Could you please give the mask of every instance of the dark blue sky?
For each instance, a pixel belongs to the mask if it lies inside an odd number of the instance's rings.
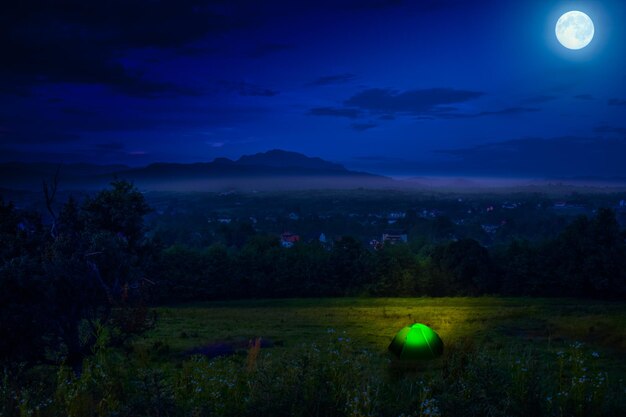
[[[63,1],[25,1],[7,6],[0,17],[0,160],[118,163],[141,165],[154,161],[207,162],[220,155],[233,158],[278,147],[339,162],[351,168],[396,175],[451,174],[514,176],[626,176],[626,3],[620,0],[593,1],[505,0],[468,1],[464,0],[226,1]],[[553,30],[558,17],[567,10],[582,10],[594,20],[596,35],[588,47],[576,52],[559,45]]]

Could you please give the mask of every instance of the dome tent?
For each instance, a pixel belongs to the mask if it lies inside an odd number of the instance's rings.
[[[415,323],[405,327],[398,332],[390,344],[388,349],[398,358],[404,360],[418,360],[433,359],[439,357],[443,352],[443,343],[440,337],[430,328],[423,324]]]

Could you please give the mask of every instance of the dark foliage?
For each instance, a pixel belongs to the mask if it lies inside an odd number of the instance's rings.
[[[143,217],[149,210],[141,194],[129,182],[115,181],[111,188],[103,191],[79,204],[73,199],[68,200],[57,215],[51,210],[54,220],[50,227],[43,227],[39,216],[19,210],[10,204],[0,203],[0,305],[0,360],[4,365],[33,364],[63,361],[78,371],[85,356],[89,355],[96,340],[97,329],[103,325],[114,325],[117,340],[122,341],[131,334],[142,331],[151,321],[146,309],[141,307],[142,289],[149,280],[145,275],[153,261],[156,247],[143,237]]]
[[[600,209],[592,219],[583,216],[577,219],[555,238],[532,244],[526,241],[514,240],[509,244],[488,249],[471,238],[445,242],[433,246],[387,245],[377,250],[368,249],[359,241],[350,237],[344,237],[326,246],[318,242],[297,244],[291,248],[283,248],[276,237],[257,234],[250,237],[241,247],[216,245],[203,249],[175,246],[166,249],[160,258],[158,291],[161,302],[239,298],[335,296],[365,294],[380,296],[446,296],[486,294],[617,298],[626,296],[626,235],[620,228],[612,210]]]

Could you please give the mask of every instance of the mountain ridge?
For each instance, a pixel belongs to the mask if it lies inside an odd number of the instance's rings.
[[[268,151],[242,156],[236,160],[221,157],[209,162],[181,163],[171,162],[155,162],[142,167],[131,167],[124,165],[69,164],[35,163],[10,163],[0,164],[0,186],[9,187],[28,188],[41,187],[41,181],[51,179],[59,167],[62,184],[74,188],[91,188],[104,186],[114,178],[130,179],[139,187],[151,189],[168,189],[172,190],[193,188],[204,189],[213,189],[226,187],[271,189],[276,188],[281,189],[286,185],[290,188],[298,188],[299,184],[305,188],[338,188],[351,187],[350,180],[354,182],[353,186],[359,186],[359,180],[369,186],[393,183],[391,178],[365,172],[347,170],[343,165],[295,152],[273,149]]]

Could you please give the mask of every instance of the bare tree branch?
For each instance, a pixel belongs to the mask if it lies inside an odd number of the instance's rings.
[[[53,207],[55,197],[57,192],[59,180],[59,175],[61,166],[60,164],[57,168],[52,181],[52,184],[50,184],[45,180],[42,181],[44,195],[45,197],[47,210],[51,214],[52,218],[52,226],[50,232],[53,239],[56,239],[56,231],[57,217]]]

